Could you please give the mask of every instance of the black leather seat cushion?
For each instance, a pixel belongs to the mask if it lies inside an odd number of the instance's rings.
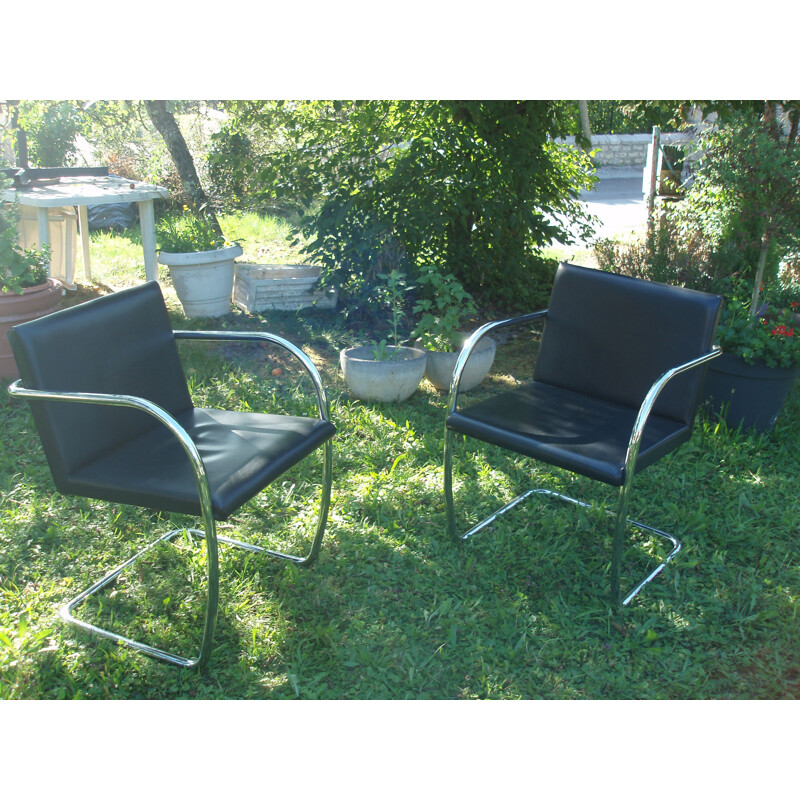
[[[590,397],[565,389],[534,381],[518,389],[489,399],[452,414],[447,419],[447,427],[458,432],[614,486],[621,486],[625,478],[625,455],[638,410]],[[637,473],[690,438],[691,425],[651,414],[645,429],[636,466]]]
[[[177,415],[177,420],[196,444],[208,475],[214,515],[217,520],[223,520],[277,477],[333,436],[336,428],[330,423],[320,419],[195,408]],[[194,474],[187,455],[178,441],[167,429],[159,425],[76,470],[65,479],[65,491],[83,496],[199,516],[201,511]]]

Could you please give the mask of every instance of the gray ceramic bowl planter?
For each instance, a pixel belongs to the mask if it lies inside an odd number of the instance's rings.
[[[388,358],[381,360],[376,359],[373,346],[357,346],[342,350],[340,354],[340,365],[350,392],[357,398],[365,401],[398,402],[409,398],[418,387],[425,373],[427,355],[425,351],[403,346],[385,346]]]
[[[484,379],[490,370],[494,360],[496,351],[496,342],[489,337],[483,337],[469,359],[461,378],[460,392],[467,392],[478,386]],[[427,363],[425,376],[439,392],[448,392],[459,351],[450,352],[426,350],[427,354]],[[467,334],[462,334],[461,346],[466,338]],[[418,349],[424,349],[418,344]]]

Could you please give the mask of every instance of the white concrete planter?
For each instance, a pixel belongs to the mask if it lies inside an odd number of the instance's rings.
[[[381,361],[375,360],[372,346],[359,346],[342,350],[340,354],[340,365],[349,389],[354,396],[365,401],[397,402],[407,399],[416,391],[424,375],[427,357],[425,351],[414,348],[387,346],[387,351],[395,357]]]
[[[187,317],[216,317],[230,312],[234,273],[234,259],[242,254],[243,250],[238,244],[216,250],[188,253],[179,253],[159,252],[158,262],[167,265],[177,294]]]
[[[471,355],[463,372],[459,392],[467,392],[479,385],[484,379],[490,370],[494,360],[496,351],[496,342],[488,336],[484,336]],[[440,392],[448,392],[459,352],[427,351],[427,362],[425,376]]]
[[[306,265],[254,264],[240,261],[235,267],[233,298],[235,304],[248,313],[255,313],[267,310],[295,311],[311,306],[321,309],[336,309],[337,297],[335,291],[319,291],[314,288],[321,275],[320,267]]]

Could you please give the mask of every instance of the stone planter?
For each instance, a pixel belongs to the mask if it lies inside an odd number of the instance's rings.
[[[372,346],[359,346],[342,350],[340,354],[340,365],[349,389],[356,398],[367,401],[398,402],[409,398],[418,387],[425,373],[426,351],[414,348],[389,346],[385,349],[391,357],[384,360],[376,360]]]
[[[233,300],[237,306],[250,314],[268,310],[296,311],[311,306],[321,309],[336,309],[337,298],[335,290],[318,291],[314,288],[321,275],[320,267],[304,265],[265,265],[240,262],[235,265]]]
[[[38,286],[23,289],[23,294],[7,293],[0,292],[0,378],[15,379],[19,377],[17,366],[11,348],[7,333],[13,326],[51,313],[57,309],[63,295],[63,289],[59,281],[49,277],[47,282]]]
[[[167,265],[178,297],[187,317],[217,317],[230,312],[234,273],[234,259],[242,254],[243,250],[238,244],[216,250],[188,253],[179,253],[159,252],[158,262]]]
[[[478,386],[484,379],[490,370],[494,360],[496,351],[496,341],[485,335],[480,341],[470,357],[462,374],[459,391],[467,392]],[[452,378],[459,352],[447,352],[426,350],[427,358],[425,376],[440,393],[449,391]],[[419,349],[424,349],[418,344]]]
[[[773,427],[783,407],[786,398],[799,372],[798,368],[773,368],[757,364],[748,364],[738,357],[724,353],[708,365],[703,391],[703,401],[714,415],[724,417],[728,426],[735,429],[741,424],[743,428],[751,428],[757,431],[767,431]]]

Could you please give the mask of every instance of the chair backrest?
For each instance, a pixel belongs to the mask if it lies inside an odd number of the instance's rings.
[[[557,270],[534,374],[536,380],[633,408],[639,407],[651,385],[667,370],[700,356],[711,349],[722,302],[720,296],[562,263]],[[692,424],[705,371],[701,367],[677,377],[662,391],[653,413],[681,422]]]
[[[161,291],[156,282],[148,282],[15,326],[8,334],[24,386],[31,389],[132,395],[152,401],[174,415],[191,408],[192,403]],[[76,469],[159,423],[149,415],[137,410],[91,404],[31,400],[31,409],[57,488],[62,489],[66,478]]]

